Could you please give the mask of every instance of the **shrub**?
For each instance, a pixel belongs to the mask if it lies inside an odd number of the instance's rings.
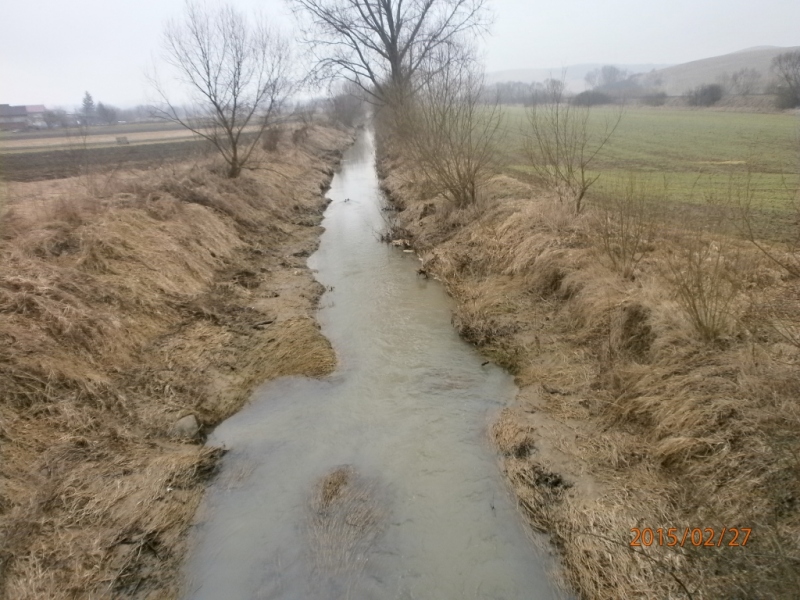
[[[778,86],[774,89],[776,97],[776,107],[781,110],[786,109],[791,109],[800,106],[800,98],[789,86]]]
[[[560,203],[567,199],[573,204],[575,215],[580,214],[587,191],[601,175],[589,168],[601,152],[621,121],[623,115],[622,108],[613,115],[607,113],[602,128],[595,124],[590,125],[592,105],[577,105],[563,102],[563,87],[553,87],[548,103],[535,104],[527,109],[527,127],[523,134],[524,150],[536,177],[556,192]]]
[[[610,104],[614,103],[614,99],[610,95],[597,91],[591,90],[587,90],[576,95],[572,100],[573,104],[584,106],[592,106]]]
[[[303,143],[308,139],[308,133],[309,125],[303,125],[293,131],[292,136],[292,143],[295,145],[299,145]]]
[[[282,128],[273,125],[264,132],[262,146],[265,151],[272,153],[276,152],[282,135]]]
[[[471,65],[452,61],[435,76],[428,79],[413,100],[398,112],[400,129],[404,146],[413,163],[431,188],[446,196],[459,208],[478,205],[480,191],[489,179],[497,172],[499,155],[497,151],[497,143],[501,129],[502,113],[497,103],[487,103],[484,98],[483,76]]]
[[[706,84],[697,87],[686,94],[687,103],[692,106],[711,106],[717,103],[723,96],[723,89],[721,85],[717,84]]]
[[[358,96],[353,93],[344,93],[333,97],[330,101],[328,107],[328,113],[331,120],[346,127],[353,127],[364,112],[363,102]]]
[[[666,103],[667,96],[666,92],[662,91],[644,95],[642,99],[645,105],[652,106],[662,106]]]
[[[668,279],[675,293],[677,301],[689,318],[695,330],[704,341],[709,342],[717,340],[731,328],[734,313],[735,303],[743,287],[745,279],[743,271],[745,266],[741,253],[736,249],[731,250],[725,247],[723,239],[706,240],[695,237],[686,240],[668,261]]]
[[[603,193],[596,206],[597,223],[595,228],[603,250],[610,260],[613,268],[625,278],[631,278],[636,266],[651,247],[657,223],[657,207],[665,205],[666,185],[657,194],[648,186],[637,179],[634,175],[630,175],[624,182],[618,182]]]

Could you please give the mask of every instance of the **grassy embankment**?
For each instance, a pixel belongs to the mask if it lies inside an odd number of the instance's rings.
[[[515,138],[504,141],[509,168],[491,181],[480,204],[458,211],[443,197],[430,197],[411,166],[385,146],[381,154],[385,187],[398,206],[397,234],[410,238],[427,271],[439,277],[458,303],[452,321],[464,337],[514,374],[520,389],[516,405],[505,410],[492,430],[512,489],[532,526],[549,532],[562,557],[569,585],[585,598],[677,598],[790,597],[796,595],[800,578],[800,348],[788,339],[800,324],[800,285],[787,271],[736,235],[714,195],[721,188],[725,199],[736,199],[750,162],[751,182],[765,184],[751,199],[761,210],[781,214],[781,232],[787,233],[788,200],[779,174],[794,163],[788,186],[797,185],[797,147],[792,145],[793,117],[688,111],[630,110],[599,166],[609,176],[580,218],[528,178]],[[636,170],[643,178],[672,178],[667,190],[655,187],[659,205],[636,203],[614,203],[613,193],[625,195],[625,187],[613,183],[613,174]],[[618,224],[644,214],[634,265],[623,274],[619,262],[625,240],[621,227],[605,228],[602,223]],[[714,528],[714,546],[679,545],[686,528]],[[633,528],[663,528],[663,542],[632,548]],[[722,528],[752,528],[747,547],[730,547],[732,532],[717,546]],[[668,529],[675,527],[679,544],[668,547]],[[784,246],[769,246],[782,261]],[[692,318],[692,302],[699,307],[699,321]]]
[[[17,599],[124,597],[173,598],[178,594],[178,571],[185,549],[185,534],[219,453],[198,443],[203,434],[177,439],[174,423],[191,414],[207,429],[239,409],[255,385],[282,374],[325,375],[336,361],[327,340],[320,334],[313,314],[320,290],[304,263],[316,245],[325,201],[321,192],[350,137],[337,130],[315,127],[299,145],[285,135],[278,152],[267,156],[269,170],[246,172],[239,180],[227,180],[206,160],[179,163],[143,171],[86,172],[77,178],[31,183],[5,182],[0,223],[0,516],[0,596]]]

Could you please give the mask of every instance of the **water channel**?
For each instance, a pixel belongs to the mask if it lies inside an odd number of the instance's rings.
[[[283,378],[262,386],[244,409],[217,428],[207,443],[228,448],[218,477],[211,484],[191,535],[191,551],[186,567],[186,599],[392,600],[542,599],[559,597],[547,573],[554,561],[528,535],[503,480],[486,432],[496,413],[513,399],[515,388],[511,376],[490,364],[459,338],[450,323],[452,304],[439,283],[418,277],[416,256],[378,242],[377,233],[384,228],[383,200],[374,166],[374,139],[367,130],[346,153],[340,170],[333,179],[319,250],[308,260],[319,281],[330,289],[323,296],[318,318],[338,357],[337,372],[325,379]],[[315,529],[314,493],[321,478],[344,465],[361,494],[354,500],[360,508],[323,532]],[[348,523],[365,531],[348,531]]]

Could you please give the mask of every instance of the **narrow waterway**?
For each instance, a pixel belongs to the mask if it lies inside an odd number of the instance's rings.
[[[385,227],[371,132],[364,132],[346,154],[340,172],[334,177],[319,250],[308,261],[318,280],[327,287],[318,316],[325,335],[331,340],[339,361],[337,372],[326,379],[286,378],[270,382],[255,393],[249,405],[217,428],[208,443],[229,448],[196,520],[186,572],[187,599],[425,599],[436,600],[557,598],[546,572],[552,560],[530,540],[501,477],[486,431],[496,413],[514,398],[513,378],[492,365],[482,366],[483,358],[458,338],[450,323],[451,303],[439,283],[418,277],[416,256],[378,242],[377,234]],[[352,491],[348,506],[327,508],[318,500],[319,480],[342,466]]]

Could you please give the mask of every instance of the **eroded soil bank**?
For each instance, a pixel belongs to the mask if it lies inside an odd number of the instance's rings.
[[[732,308],[736,325],[713,345],[699,339],[664,279],[669,254],[696,235],[679,219],[660,230],[631,279],[620,276],[603,259],[591,211],[579,218],[545,191],[502,175],[491,181],[479,205],[457,210],[444,198],[432,195],[411,166],[384,146],[381,161],[383,184],[397,209],[392,225],[394,239],[403,239],[421,256],[421,274],[440,278],[457,303],[452,321],[463,337],[514,374],[520,389],[515,407],[505,410],[491,432],[503,458],[503,469],[532,528],[549,532],[561,555],[572,587],[584,598],[779,598],[795,596],[800,582],[800,427],[798,349],[780,336],[765,317],[767,303],[797,317],[797,286],[751,247],[740,247],[742,291]],[[670,543],[670,527],[680,542],[687,528],[700,528],[704,543]],[[753,531],[746,547],[732,547],[732,528],[748,528]],[[653,530],[655,541],[632,548],[633,528]]]
[[[66,180],[6,185],[0,232],[0,418],[0,596],[14,599],[122,597],[176,598],[179,570],[185,551],[185,533],[220,453],[201,445],[205,430],[239,410],[256,384],[283,375],[321,376],[330,372],[336,360],[313,315],[322,290],[305,265],[318,242],[325,189],[344,148],[352,142],[351,134],[315,126],[298,145],[285,135],[278,152],[267,155],[264,169],[246,173],[236,181],[225,179],[211,164],[185,163],[137,173],[102,173]]]

